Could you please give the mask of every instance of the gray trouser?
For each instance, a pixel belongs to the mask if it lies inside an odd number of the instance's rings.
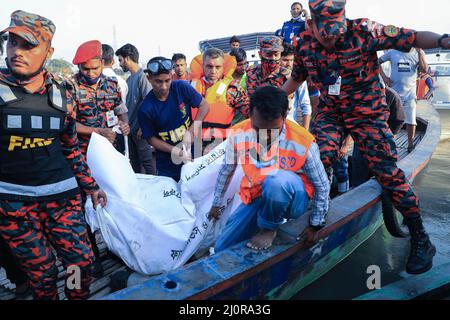
[[[141,173],[149,175],[154,174],[155,171],[152,164],[152,152],[151,147],[146,140],[142,139],[138,139],[137,135],[133,134],[129,140],[129,147],[130,159],[132,167],[135,173]]]

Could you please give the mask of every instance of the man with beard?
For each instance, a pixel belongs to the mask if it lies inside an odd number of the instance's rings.
[[[294,99],[290,99],[290,111],[289,109],[288,119],[298,122],[300,117],[302,118],[302,125],[305,129],[309,131],[311,121],[311,117],[312,111],[308,88],[307,83],[304,83],[295,93]],[[285,43],[283,44],[284,50],[281,56],[281,66],[289,70],[288,78],[290,77],[293,68],[295,55],[295,48],[291,45]]]
[[[232,76],[236,68],[236,60],[232,57],[221,50],[214,48],[210,48],[201,55],[195,57],[191,63],[192,85],[205,99],[208,103],[210,107],[209,113],[205,118],[203,122],[203,127],[201,135],[203,149],[204,153],[208,153],[213,148],[225,140],[227,136],[227,129],[231,127],[239,112],[239,118],[248,119],[249,100],[245,90],[234,80]],[[199,149],[200,143],[195,144],[194,158],[203,153]],[[192,108],[192,117],[196,119],[198,109]]]
[[[230,50],[237,49],[239,49],[241,44],[241,43],[240,39],[236,36],[232,36],[234,37],[231,37],[229,42],[230,46]]]
[[[20,296],[26,293],[28,288],[28,279],[25,273],[21,270],[17,260],[14,257],[11,251],[8,246],[0,235],[0,268],[2,267],[5,269],[7,278],[16,285],[16,296]],[[3,46],[4,40],[3,36],[0,36],[0,58],[3,54]]]
[[[73,60],[73,64],[78,66],[79,71],[74,77],[73,81],[67,81],[72,87],[72,92],[76,108],[77,130],[81,152],[86,156],[89,142],[91,137],[94,132],[101,135],[106,138],[120,151],[123,144],[123,137],[120,138],[113,129],[114,125],[119,125],[121,131],[124,136],[128,136],[130,132],[127,115],[127,109],[122,101],[121,91],[116,78],[106,77],[103,73],[102,44],[96,40],[92,40],[84,43],[79,47]],[[100,254],[96,242],[95,236],[88,227],[88,231],[95,257],[93,275],[97,278],[103,276],[103,269],[100,262]],[[83,208],[87,199],[85,194],[82,194]]]
[[[81,277],[81,284],[75,288],[65,287],[66,297],[70,299],[88,299],[91,278],[92,250],[87,237],[86,221],[82,213],[80,188],[92,198],[94,206],[106,204],[106,195],[99,188],[93,178],[78,145],[72,96],[44,67],[46,61],[51,58],[54,51],[51,44],[56,27],[49,19],[22,11],[15,11],[11,16],[11,22],[9,27],[0,32],[0,36],[8,31],[7,56],[7,68],[0,71],[0,116],[2,125],[0,151],[0,235],[7,244],[29,278],[34,299],[58,299],[57,281],[58,269],[52,248],[56,250],[67,272],[74,269]]]
[[[247,56],[246,51],[240,48],[235,49],[231,50],[230,55],[236,58],[237,65],[236,69],[233,75],[233,79],[237,81],[245,91],[246,89],[247,69],[249,65],[248,61],[247,60]]]
[[[127,136],[131,132],[128,123],[127,109],[125,105],[122,101],[122,95],[117,78],[108,77],[103,74],[102,44],[96,40],[92,40],[82,44],[78,49],[72,63],[78,67],[79,71],[74,77],[73,88],[76,105],[77,121],[77,130],[80,142],[81,151],[86,155],[89,142],[92,133],[97,133],[105,137],[113,144],[117,145],[117,138],[116,134],[112,129],[115,125],[119,125],[123,135]],[[115,122],[115,116],[119,118]]]
[[[131,74],[127,80],[128,88],[128,94],[126,98],[126,104],[128,111],[128,115],[131,132],[129,143],[130,159],[134,172],[148,174],[146,175],[154,174],[155,171],[152,164],[152,149],[145,139],[142,138],[142,132],[139,127],[138,118],[137,118],[140,106],[152,88],[147,78],[139,64],[139,52],[136,47],[130,44],[126,44],[115,52],[121,67],[124,72],[130,72]]]
[[[190,82],[191,78],[190,74],[187,69],[186,55],[179,53],[172,55],[172,61],[174,68],[174,74],[173,72],[172,80],[184,80]]]

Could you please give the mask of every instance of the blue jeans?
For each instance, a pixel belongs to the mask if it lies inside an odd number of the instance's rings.
[[[284,221],[284,219],[297,219],[307,211],[309,200],[303,181],[298,175],[290,171],[278,170],[274,174],[267,177],[262,186],[262,196],[248,205],[242,204],[228,222],[216,243],[215,250],[217,252],[224,250],[229,247],[249,239],[260,229],[276,230]]]

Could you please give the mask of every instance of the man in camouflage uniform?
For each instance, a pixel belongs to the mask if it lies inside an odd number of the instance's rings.
[[[28,287],[28,279],[25,273],[21,270],[19,265],[8,246],[0,235],[0,268],[4,268],[6,272],[6,276],[8,277],[10,281],[16,285],[16,295],[22,295],[27,291]],[[0,36],[0,58],[3,54],[3,48],[4,40],[3,36]]]
[[[419,201],[403,172],[396,166],[397,158],[395,142],[387,123],[389,113],[386,106],[385,93],[379,79],[379,67],[377,51],[389,49],[408,51],[413,47],[428,48],[438,47],[449,48],[448,35],[441,36],[430,32],[421,32],[390,26],[384,26],[366,19],[349,20],[345,18],[345,0],[315,0],[309,2],[312,18],[308,23],[308,30],[301,34],[302,41],[298,49],[292,77],[284,86],[286,92],[291,93],[309,76],[315,86],[321,89],[321,100],[312,130],[320,147],[322,160],[327,170],[334,162],[346,132],[350,133],[364,157],[368,161],[370,170],[375,174],[377,180],[391,196],[393,204],[404,216],[411,233],[411,250],[406,269],[407,273],[416,274],[425,272],[431,268],[435,249],[423,227],[419,209]]]
[[[117,136],[112,127],[118,124],[123,134],[127,136],[130,132],[128,121],[127,108],[123,102],[120,88],[117,79],[103,75],[102,52],[102,46],[99,41],[95,40],[84,43],[79,47],[73,60],[73,64],[78,66],[79,71],[74,77],[74,81],[72,81],[77,123],[77,130],[80,142],[80,147],[84,155],[86,155],[89,142],[91,136],[94,132],[106,137],[109,141],[117,146]],[[118,118],[118,122],[110,122],[116,115]]]
[[[127,137],[130,133],[130,128],[128,124],[128,111],[122,99],[120,87],[116,78],[108,77],[102,74],[103,67],[102,56],[102,44],[96,40],[92,40],[82,44],[78,49],[72,63],[78,66],[79,71],[74,77],[73,81],[68,82],[72,85],[72,94],[74,97],[74,104],[76,113],[77,129],[81,151],[86,156],[89,143],[91,136],[94,132],[105,137],[121,152],[123,144],[123,137],[119,137],[112,128],[116,125],[119,125],[122,133]],[[95,236],[88,227],[88,232],[89,236],[95,256],[93,277],[101,277],[103,274],[103,269],[100,262],[100,253],[96,243]],[[86,201],[86,195],[82,194],[82,200],[83,208]]]
[[[260,40],[260,49],[259,53],[261,60],[261,64],[253,67],[248,71],[246,83],[248,95],[251,96],[259,87],[270,86],[281,88],[288,79],[291,71],[281,66],[281,55],[284,50],[282,39],[276,36],[268,36],[270,37],[265,37]]]
[[[65,294],[70,299],[88,299],[91,277],[92,252],[87,236],[85,219],[81,209],[81,199],[79,187],[92,197],[93,203],[105,205],[106,197],[103,191],[99,190],[79,149],[71,94],[42,66],[54,54],[51,42],[55,29],[54,24],[46,18],[21,11],[17,11],[12,14],[10,27],[4,30],[0,34],[9,33],[7,48],[7,68],[0,71],[0,114],[2,129],[0,133],[0,235],[7,243],[29,278],[33,294],[36,299],[58,299],[56,259],[51,248],[55,249],[66,270],[74,270],[77,275],[81,275],[81,286],[66,287]]]

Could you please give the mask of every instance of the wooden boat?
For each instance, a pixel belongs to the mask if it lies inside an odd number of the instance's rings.
[[[372,235],[383,224],[381,196],[381,186],[372,178],[371,180],[347,193],[332,200],[327,225],[320,233],[320,240],[314,247],[308,248],[296,240],[299,234],[308,224],[308,214],[299,219],[288,222],[281,229],[272,248],[263,252],[255,252],[245,247],[245,242],[215,255],[209,256],[188,264],[181,268],[161,275],[150,277],[140,284],[111,294],[109,283],[111,274],[125,269],[124,265],[106,255],[104,244],[99,244],[106,272],[104,277],[95,281],[91,287],[92,299],[130,300],[231,299],[247,300],[252,299],[288,299],[329,271],[348,256]],[[416,147],[412,153],[407,154],[407,136],[405,131],[396,137],[399,156],[399,164],[411,181],[426,166],[439,142],[440,134],[440,121],[436,110],[429,104],[421,102],[418,107],[418,133],[415,141]],[[14,293],[11,289],[15,287],[0,274],[0,299],[14,299]],[[59,285],[60,297],[64,298],[63,290],[64,284],[62,280],[63,274],[61,269]]]
[[[288,299],[330,270],[349,255],[375,232],[383,223],[381,206],[381,186],[373,179],[366,183],[333,200],[327,226],[320,233],[321,240],[313,248],[305,248],[303,244],[297,241],[298,233],[308,225],[308,216],[290,222],[283,226],[272,248],[264,252],[255,252],[245,247],[245,242],[217,254],[197,261],[177,270],[151,278],[142,284],[105,297],[105,299],[154,299],[158,300],[175,299]],[[439,141],[440,131],[439,116],[429,104],[420,104],[418,109],[419,133],[416,139],[416,148],[411,154],[407,154],[406,132],[396,137],[400,159],[399,165],[411,180],[427,165]]]

